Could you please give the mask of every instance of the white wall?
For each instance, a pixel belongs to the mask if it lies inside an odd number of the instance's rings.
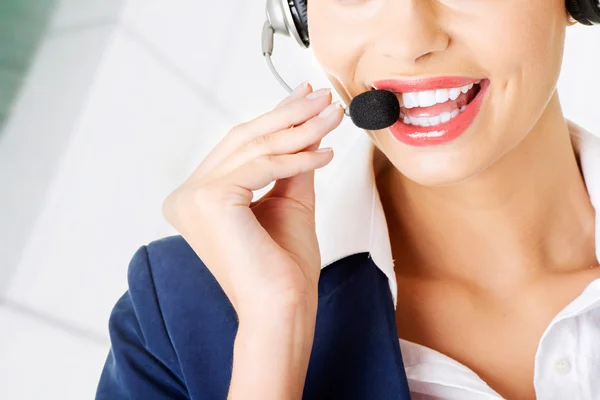
[[[0,398],[39,399],[91,399],[108,347],[106,324],[111,307],[125,289],[127,263],[138,246],[173,232],[160,215],[162,199],[181,181],[231,126],[268,110],[286,94],[272,78],[260,53],[260,32],[264,16],[262,1],[154,0],[63,0],[36,58],[27,81],[0,142],[0,186],[3,190],[0,206],[0,292],[5,302],[0,308]],[[600,30],[575,27],[570,30],[565,69],[560,85],[565,108],[582,126],[600,131],[600,117],[592,93],[600,90],[600,79],[591,80],[600,68],[600,54],[585,50],[600,47]],[[325,83],[307,53],[296,48],[292,40],[279,39],[274,61],[292,84],[309,77],[318,87]],[[338,133],[330,140],[343,147],[343,133]]]
[[[600,27],[586,27],[578,25],[568,28],[567,39],[564,57],[563,70],[558,87],[564,111],[566,116],[593,133],[600,134],[600,98],[597,93],[600,88],[599,72],[600,68]]]

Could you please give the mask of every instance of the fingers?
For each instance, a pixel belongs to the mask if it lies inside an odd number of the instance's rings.
[[[336,102],[331,104],[327,107],[319,114],[300,126],[257,137],[232,154],[228,159],[224,160],[222,164],[219,168],[221,174],[225,174],[237,168],[255,158],[271,155],[275,155],[294,154],[306,150],[315,144],[320,142],[325,136],[339,125],[344,117],[340,103]]]
[[[299,86],[294,89],[292,93],[278,104],[275,108],[279,108],[285,105],[290,103],[292,101],[303,96],[304,96],[313,91],[311,86],[307,81],[303,81]]]
[[[252,202],[249,206],[252,208],[267,199],[275,197],[293,198],[307,205],[314,204],[314,199],[315,195],[314,190],[314,171],[315,170],[303,173],[290,178],[281,179],[275,182],[273,187],[259,199]],[[303,150],[304,151],[314,151],[318,150],[321,143],[318,142]]]
[[[280,105],[273,110],[254,119],[234,127],[206,158],[190,178],[193,179],[206,172],[212,170],[238,149],[259,137],[295,126],[301,125],[318,114],[331,103],[330,89],[322,89],[314,92],[310,91],[310,85],[307,84],[306,88],[302,88],[298,93],[285,99]]]
[[[232,132],[232,135],[237,137],[242,144],[252,140],[256,137],[265,135],[289,128],[293,126],[302,124],[322,111],[327,106],[331,103],[331,89],[325,88],[307,94],[307,95],[293,100],[286,104],[256,118],[248,122],[238,125],[237,132]]]
[[[295,154],[275,155],[269,155],[256,158],[245,165],[241,166],[230,174],[222,179],[235,186],[243,190],[252,191],[259,190],[265,187],[272,182],[277,180],[289,178],[294,176],[321,168],[327,165],[333,159],[333,151],[330,147],[313,151],[306,151]],[[250,205],[251,197],[250,196],[246,205]]]

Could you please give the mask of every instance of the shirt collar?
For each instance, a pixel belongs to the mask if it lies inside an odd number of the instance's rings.
[[[335,146],[336,155],[329,167],[319,171],[315,184],[316,198],[316,230],[320,248],[323,268],[348,256],[359,253],[368,252],[376,265],[387,276],[395,305],[397,301],[397,286],[387,224],[378,192],[375,183],[375,176],[372,166],[374,145],[370,139],[363,131],[343,123],[338,133],[343,135],[343,143],[351,145]],[[569,127],[574,139],[574,144],[579,147],[582,172],[592,204],[596,212],[596,255],[600,263],[600,138],[569,122]]]

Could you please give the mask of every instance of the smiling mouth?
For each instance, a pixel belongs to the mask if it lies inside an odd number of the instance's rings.
[[[465,133],[478,116],[490,87],[490,80],[483,78],[472,78],[456,76],[441,76],[429,78],[422,78],[407,80],[395,79],[381,80],[366,86],[376,89],[389,91],[395,94],[400,104],[399,120],[389,128],[393,136],[401,142],[414,146],[423,146],[436,145],[450,142]]]
[[[398,98],[401,107],[400,112],[400,119],[404,124],[421,127],[433,127],[447,122],[457,117],[460,113],[465,111],[467,107],[477,95],[481,88],[481,81],[479,80],[460,87],[436,89],[416,92],[408,92],[404,93],[394,92]]]

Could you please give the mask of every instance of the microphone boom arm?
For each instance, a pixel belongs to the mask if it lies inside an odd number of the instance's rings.
[[[268,66],[273,75],[284,89],[291,94],[293,90],[285,81],[277,71],[272,62],[271,56],[272,56],[274,45],[274,37],[275,31],[271,24],[266,20],[263,26],[262,33],[262,53],[266,60]],[[345,107],[344,112],[346,116],[350,116],[349,107]]]

